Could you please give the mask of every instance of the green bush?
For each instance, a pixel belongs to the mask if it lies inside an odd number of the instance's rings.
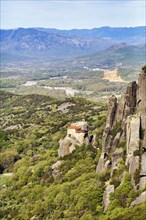
[[[142,69],[144,72],[145,74],[146,72],[146,65],[142,67]]]

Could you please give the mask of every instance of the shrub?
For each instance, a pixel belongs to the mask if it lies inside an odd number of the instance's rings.
[[[111,185],[114,185],[115,189],[116,188],[120,185],[121,181],[117,178],[113,178],[110,182]]]
[[[145,74],[146,72],[146,65],[142,67],[142,69],[144,72]]]

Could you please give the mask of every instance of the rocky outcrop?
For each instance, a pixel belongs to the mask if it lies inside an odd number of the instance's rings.
[[[146,124],[145,125],[146,113],[146,73],[142,72],[143,73],[140,73],[138,81],[137,99],[137,109],[141,116],[142,120],[142,124],[143,128],[146,128],[145,126]]]
[[[146,73],[143,72],[139,74],[138,85],[135,81],[128,84],[126,91],[117,102],[117,97],[113,96],[109,99],[108,110],[108,114],[105,129],[103,134],[102,151],[96,170],[97,173],[105,171],[110,169],[111,173],[109,181],[112,179],[112,175],[114,175],[114,170],[118,170],[120,161],[124,156],[125,164],[125,168],[123,172],[119,177],[124,175],[122,174],[128,170],[131,176],[131,183],[135,189],[144,189],[146,182],[146,120]],[[104,195],[105,203],[104,207],[105,211],[109,203],[108,194],[108,188],[107,188]],[[123,179],[119,179],[120,182]]]
[[[120,100],[119,100],[117,112],[116,117],[116,122],[122,122],[122,124],[126,122],[127,116],[128,116],[134,113],[135,112],[136,102],[137,98],[136,100],[137,88],[137,84],[134,80],[134,82],[130,82],[127,86],[127,88],[126,93],[125,93],[122,95]]]
[[[141,195],[134,200],[131,204],[131,207],[135,205],[137,205],[145,201],[146,201],[146,190],[145,192],[141,193]]]
[[[126,160],[126,164],[129,168],[129,173],[131,174],[132,184],[135,187],[134,175],[137,169],[138,171],[140,163],[139,165],[140,160],[139,155],[137,155],[140,150],[140,116],[138,115],[130,115],[132,116],[128,116],[127,121],[127,126],[126,130],[127,134],[127,148],[126,152],[127,156]]]
[[[96,172],[101,172],[105,170],[105,166],[104,165],[106,162],[107,157],[110,153],[114,153],[115,150],[118,145],[121,141],[126,141],[126,133],[127,117],[135,112],[136,104],[137,85],[135,81],[130,83],[129,83],[127,87],[126,93],[124,93],[119,101],[120,102],[117,102],[117,98],[114,96],[110,97],[108,107],[108,114],[106,122],[106,125],[103,133],[102,144],[102,153],[97,166]],[[118,162],[113,160],[112,162],[116,164]],[[116,135],[115,132],[119,132]]]
[[[105,169],[105,162],[107,158],[107,156],[110,150],[109,141],[110,143],[110,136],[113,125],[114,122],[117,109],[117,98],[113,95],[114,96],[110,97],[108,105],[108,117],[107,115],[106,125],[103,133],[102,142],[102,153],[99,160],[96,170],[97,174],[99,172],[103,172]]]
[[[127,126],[126,130],[127,136],[127,154],[128,158],[129,156],[133,156],[134,152],[137,150],[139,150],[140,134],[140,116],[138,115],[132,115],[127,118]]]
[[[111,163],[112,167],[112,170],[111,175],[112,173],[115,169],[118,169],[118,164],[119,160],[123,157],[123,149],[121,148],[117,148],[112,155]]]
[[[73,151],[74,149],[75,151],[75,145],[80,143],[77,141],[79,140],[67,137],[66,138],[62,140],[62,138],[59,142],[60,146],[58,150],[58,155],[59,157],[63,157],[72,153]]]
[[[110,202],[110,194],[114,192],[114,185],[107,185],[106,189],[103,196],[103,203],[104,211],[105,213]]]
[[[51,168],[52,168],[52,174],[54,178],[55,180],[56,178],[61,176],[61,172],[59,170],[60,167],[63,163],[63,161],[59,160],[57,162],[53,164]]]
[[[98,163],[96,170],[96,173],[102,172],[106,169],[105,165],[106,157],[106,153],[102,152],[100,157]]]
[[[141,123],[143,135],[144,136],[143,139],[143,147],[146,148],[146,74],[145,72],[141,72],[143,73],[140,73],[138,81],[137,99],[137,111],[140,115],[141,119]]]
[[[118,99],[114,96],[110,97],[108,107],[108,114],[105,129],[103,134],[102,145],[102,152],[104,152],[109,153],[111,150],[111,145],[112,147],[112,151],[115,150],[115,149],[119,142],[121,137],[124,140],[126,140],[126,121],[128,116],[134,114],[135,112],[137,100],[137,84],[134,80],[134,82],[129,83],[127,87],[126,93],[124,93],[121,97],[121,98],[118,103],[117,100]],[[113,133],[112,132],[117,125],[121,125],[121,131],[115,138],[112,144],[111,143],[111,139],[113,139],[109,136]]]
[[[107,151],[108,141],[110,140],[108,140],[110,133],[112,129],[115,118],[116,113],[117,109],[117,98],[113,95],[114,96],[110,97],[108,107],[108,115],[107,117],[105,129],[103,134],[102,143],[102,151],[105,152]]]
[[[140,181],[139,188],[141,189],[145,187],[146,185],[146,153],[145,151],[142,155],[141,160],[141,168],[140,177]]]

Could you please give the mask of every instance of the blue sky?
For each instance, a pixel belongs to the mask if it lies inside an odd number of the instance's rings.
[[[85,0],[68,0],[64,1],[50,0],[1,0],[1,28],[8,29],[8,28],[27,27],[42,27],[63,29],[84,28],[91,28],[105,26],[120,27],[127,27],[142,26],[146,25],[145,16],[146,11],[145,10],[146,4],[145,0]]]

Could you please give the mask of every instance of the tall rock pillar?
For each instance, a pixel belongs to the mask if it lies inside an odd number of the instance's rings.
[[[144,71],[139,74],[138,84],[137,101],[137,110],[140,115],[141,119],[141,124],[144,138],[143,142],[143,146],[146,150],[146,74]]]
[[[146,74],[144,71],[139,74],[138,85],[138,91],[137,98],[138,96],[137,103],[137,110],[140,115],[141,119],[141,131],[142,135],[141,135],[143,140],[142,141],[142,146],[144,151],[143,152],[141,159],[141,164],[140,181],[140,188],[141,190],[144,186],[145,188],[146,180]]]

